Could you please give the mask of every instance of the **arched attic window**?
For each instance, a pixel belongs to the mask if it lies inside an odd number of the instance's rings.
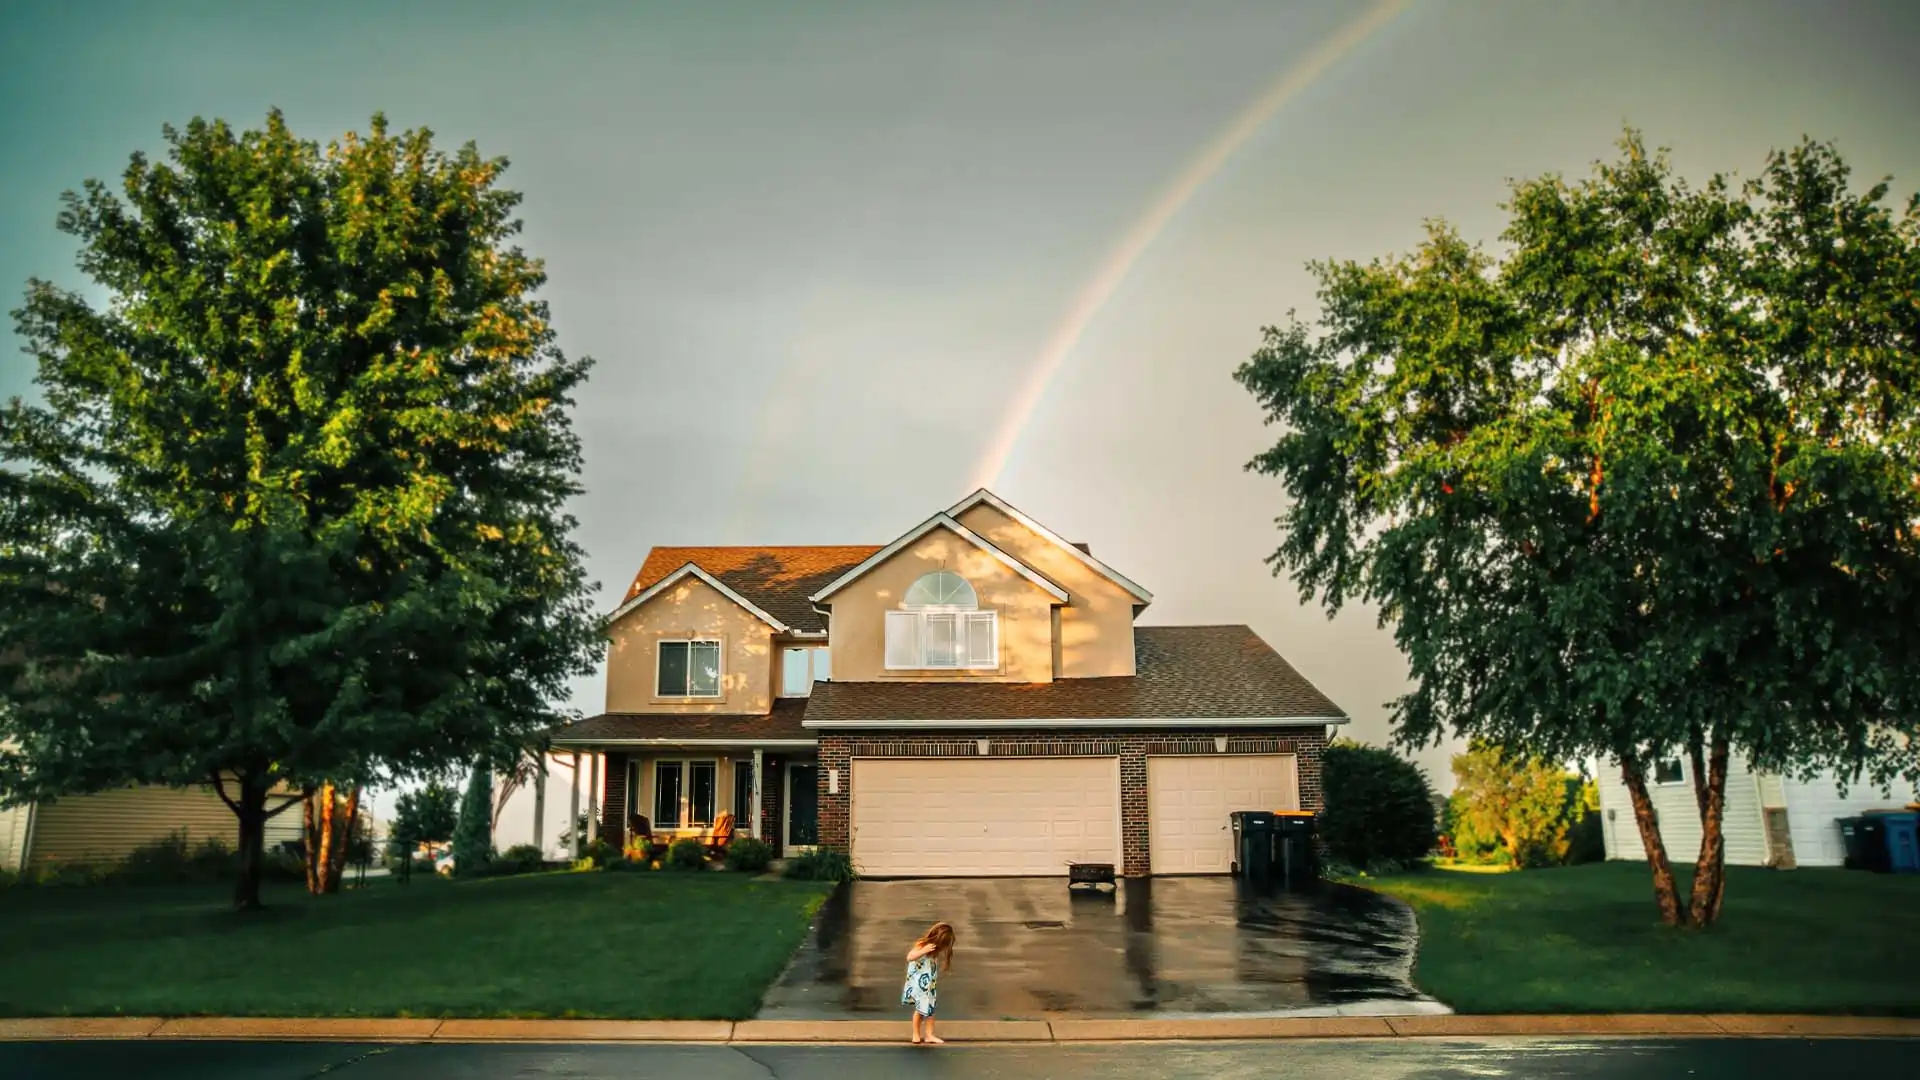
[[[976,591],[963,577],[951,571],[941,570],[922,575],[906,590],[898,610],[886,612],[886,644],[885,667],[890,670],[991,670],[999,668],[998,611],[980,611]]]
[[[978,608],[977,595],[972,587],[963,577],[951,571],[939,570],[921,576],[907,590],[901,602],[902,610],[925,610],[932,609],[962,611],[972,611]]]

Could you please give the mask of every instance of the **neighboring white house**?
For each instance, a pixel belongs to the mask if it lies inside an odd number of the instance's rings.
[[[1903,786],[1888,792],[1863,781],[1850,785],[1844,797],[1829,773],[1809,782],[1753,771],[1738,757],[1730,763],[1723,824],[1727,864],[1784,867],[1842,865],[1845,857],[1837,820],[1875,809],[1898,809],[1915,800],[1915,790]],[[1660,763],[1649,778],[1649,791],[1670,861],[1690,864],[1697,856],[1702,832],[1687,762],[1680,758]],[[1610,760],[1593,763],[1600,799],[1606,858],[1643,861],[1647,858],[1619,766]]]

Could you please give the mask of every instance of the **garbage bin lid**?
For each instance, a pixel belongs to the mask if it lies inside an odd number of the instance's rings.
[[[1276,810],[1270,812],[1277,816],[1296,817],[1311,817],[1316,816],[1316,812],[1308,810]]]

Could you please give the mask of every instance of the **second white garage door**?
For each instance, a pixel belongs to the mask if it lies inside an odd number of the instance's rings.
[[[1223,874],[1229,872],[1233,856],[1229,814],[1238,810],[1298,809],[1297,765],[1294,755],[1205,755],[1153,757],[1148,758],[1150,861],[1152,874]]]
[[[851,847],[857,872],[872,877],[951,876],[1065,876],[1068,862],[1121,863],[1118,758],[948,758],[944,759],[855,759],[851,764]]]

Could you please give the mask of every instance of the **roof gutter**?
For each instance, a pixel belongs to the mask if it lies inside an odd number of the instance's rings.
[[[905,729],[922,728],[933,730],[960,729],[1189,728],[1252,727],[1319,727],[1344,725],[1351,721],[1347,716],[1326,717],[1280,717],[1074,718],[952,719],[904,721],[896,719],[866,720],[802,720],[802,726],[809,729],[830,730],[884,729],[897,731]]]
[[[556,748],[583,749],[597,747],[759,747],[773,749],[811,748],[817,745],[816,739],[758,739],[749,737],[735,738],[654,738],[553,738],[550,744]]]

